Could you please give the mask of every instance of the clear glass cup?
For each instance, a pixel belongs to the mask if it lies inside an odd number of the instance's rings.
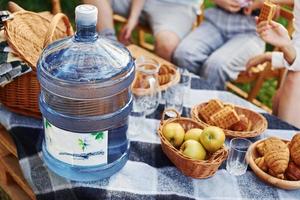
[[[178,67],[178,69],[177,69],[179,72],[181,77],[180,80],[180,84],[184,85],[185,87],[190,88],[191,83],[191,79],[190,72],[185,68]]]
[[[169,87],[166,92],[165,95],[166,100],[165,105],[165,109],[173,109],[177,111],[180,115],[182,112],[183,107],[184,91],[184,86],[180,84],[176,84],[176,85]],[[166,116],[167,115],[170,117],[175,117],[175,113],[173,112],[166,112]]]
[[[158,75],[160,64],[154,59],[145,57],[141,57],[136,60],[136,77],[132,86],[133,104],[131,115],[129,131],[129,136],[136,136],[141,130],[146,115],[152,114],[157,108],[159,104],[159,101],[161,97],[161,93],[159,89],[159,84]]]
[[[246,159],[247,151],[251,144],[252,144],[250,140],[242,138],[235,138],[230,141],[230,145],[229,154],[228,158],[226,162],[226,170],[231,174],[237,176],[241,175],[245,173],[246,173],[247,167],[248,167],[248,163]]]
[[[182,114],[184,102],[184,99],[188,97],[187,96],[189,93],[190,85],[191,83],[190,74],[186,69],[182,68],[178,68],[177,70],[179,71],[180,75],[180,79],[179,83],[168,88],[165,93],[165,109],[174,109],[180,114]],[[167,112],[166,115],[168,115],[170,117],[175,117],[174,114],[176,113],[172,112]]]

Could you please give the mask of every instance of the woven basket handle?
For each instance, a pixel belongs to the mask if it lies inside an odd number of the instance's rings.
[[[67,29],[67,35],[70,36],[74,33],[71,25],[69,20],[67,16],[62,13],[57,13],[52,19],[47,33],[46,34],[43,47],[44,46],[45,47],[53,41],[53,36],[57,26],[61,19],[64,23]]]
[[[9,11],[12,13],[19,11],[25,10],[17,4],[11,1],[8,2],[8,3],[8,7],[7,5]]]
[[[172,112],[176,114],[176,117],[174,118],[180,118],[180,114],[178,113],[179,112],[174,109],[165,109],[162,115],[162,117],[160,122],[162,125],[165,119],[166,113],[168,112]]]

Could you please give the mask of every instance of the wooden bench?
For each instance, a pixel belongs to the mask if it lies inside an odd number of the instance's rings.
[[[0,125],[0,186],[8,195],[13,200],[35,200],[36,198],[31,188],[23,176],[18,160],[16,147],[12,139],[5,129]]]

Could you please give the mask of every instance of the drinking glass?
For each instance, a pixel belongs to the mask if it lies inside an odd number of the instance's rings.
[[[229,154],[228,158],[226,162],[226,170],[231,174],[237,176],[244,174],[246,172],[248,165],[246,158],[247,151],[250,145],[251,145],[251,141],[241,138],[235,138],[230,141],[230,147]]]
[[[182,68],[178,68],[177,70],[179,71],[180,75],[180,80],[178,84],[171,86],[166,90],[165,95],[165,109],[174,109],[180,114],[182,113],[183,109],[184,100],[188,94],[188,92],[190,88],[190,75],[188,71],[186,69]],[[167,115],[170,117],[175,117],[173,112],[166,112],[166,116]]]
[[[181,85],[181,84],[177,84],[168,88],[165,94],[166,101],[165,105],[165,109],[173,109],[177,111],[180,115],[182,112],[183,107],[184,91],[184,86]],[[175,117],[175,113],[173,112],[166,112],[166,115],[170,117]]]
[[[141,57],[136,60],[136,77],[132,86],[133,104],[131,115],[134,119],[130,122],[130,131],[129,136],[134,136],[141,132],[144,121],[146,115],[152,114],[157,108],[159,104],[160,96],[161,94],[159,88],[158,73],[160,64],[154,59],[145,57]]]

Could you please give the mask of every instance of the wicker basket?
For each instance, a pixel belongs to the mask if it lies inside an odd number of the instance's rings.
[[[25,11],[17,11],[19,12],[13,13],[14,19],[5,23],[5,31],[9,44],[20,57],[28,64],[32,67],[32,72],[26,74],[16,79],[11,83],[0,89],[0,99],[1,103],[14,112],[28,116],[37,117],[41,117],[38,104],[38,98],[40,90],[40,86],[36,74],[36,64],[39,56],[46,45],[53,41],[63,37],[68,36],[73,34],[73,30],[67,17],[61,13],[56,14],[51,21],[48,19],[36,13]]]
[[[160,66],[160,68],[164,67],[168,68],[169,74],[168,73],[169,79],[169,80],[165,82],[162,81],[162,76],[165,74],[160,74],[160,71],[157,76],[157,80],[159,81],[159,85],[158,90],[160,91],[164,91],[168,89],[170,87],[176,84],[180,81],[180,74],[178,70],[172,66],[163,64],[163,65]],[[131,91],[136,95],[140,96],[147,95],[150,93],[151,93],[150,87],[148,88],[141,88],[138,84],[140,80],[138,75],[136,75],[132,85],[131,87]]]
[[[166,83],[162,84],[160,84],[160,88],[159,86],[160,91],[164,91],[165,90],[171,86],[177,84],[180,80],[180,74],[178,70],[177,70],[172,66],[168,66],[168,68],[171,72],[172,75],[171,78],[172,76],[171,80]],[[160,66],[162,67],[165,65]]]
[[[291,190],[300,189],[300,181],[292,181],[279,179],[270,175],[259,168],[255,162],[255,159],[259,157],[258,153],[256,150],[256,146],[265,140],[265,139],[261,140],[260,140],[254,143],[249,147],[247,155],[247,160],[254,173],[263,181],[267,183],[276,187],[288,190]],[[286,143],[290,141],[282,140]]]
[[[252,124],[252,127],[250,131],[234,131],[226,129],[223,129],[226,136],[229,137],[251,138],[258,136],[264,132],[267,129],[268,125],[267,120],[260,114],[252,111],[248,109],[237,106],[234,106],[235,110],[236,111],[238,115],[242,114],[246,116]],[[192,108],[191,113],[192,118],[196,120],[198,122],[204,127],[211,126],[211,125],[206,123],[203,119],[199,113],[200,108],[206,105],[208,103],[204,103],[197,105]]]
[[[209,154],[207,160],[197,160],[189,158],[184,155],[178,150],[173,146],[170,143],[163,135],[162,132],[163,128],[166,124],[174,122],[175,123],[180,123],[184,129],[186,131],[193,128],[203,128],[203,126],[190,118],[186,118],[180,117],[177,111],[170,109],[164,111],[160,124],[158,131],[160,137],[162,149],[167,156],[180,171],[187,176],[201,179],[210,177],[214,175],[222,163],[227,157],[228,153],[227,149],[224,147],[212,154]],[[169,111],[175,112],[177,116],[175,118],[171,118],[167,120],[164,120],[166,112],[171,112]]]

